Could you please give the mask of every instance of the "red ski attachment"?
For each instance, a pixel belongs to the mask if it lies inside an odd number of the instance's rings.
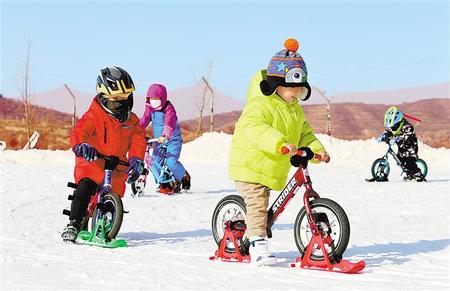
[[[291,264],[291,267],[298,267],[315,270],[319,270],[332,272],[347,273],[357,273],[364,269],[365,265],[365,261],[360,261],[356,263],[352,263],[346,260],[342,260],[338,263],[331,263],[324,245],[325,243],[331,246],[332,241],[330,235],[325,239],[322,238],[321,234],[318,233],[313,235],[309,244],[308,245],[306,252],[303,256],[296,259],[296,263]],[[318,261],[310,259],[312,252],[316,249],[321,249],[324,255],[324,261]]]
[[[250,263],[250,255],[246,254],[242,254],[241,249],[244,247],[240,245],[243,244],[244,239],[243,238],[246,228],[245,223],[227,221],[225,224],[225,232],[218,249],[215,253],[215,256],[211,256],[209,260],[219,260],[227,262],[237,262]],[[226,249],[231,242],[234,247],[234,252],[228,252]]]

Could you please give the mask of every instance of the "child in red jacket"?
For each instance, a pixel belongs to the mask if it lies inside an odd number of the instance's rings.
[[[94,98],[89,109],[76,124],[71,133],[70,138],[72,149],[76,156],[76,163],[74,171],[75,181],[78,185],[74,193],[70,212],[69,223],[61,235],[64,241],[75,242],[81,225],[81,221],[85,214],[91,197],[96,191],[104,176],[104,161],[97,158],[97,151],[105,155],[113,155],[118,157],[122,160],[128,160],[130,164],[129,168],[119,165],[112,173],[112,191],[123,197],[125,190],[125,181],[131,183],[139,177],[143,170],[143,159],[146,147],[144,130],[139,126],[139,118],[132,112],[134,85],[130,75],[124,70],[118,67],[108,67],[101,70],[97,80],[97,94]]]

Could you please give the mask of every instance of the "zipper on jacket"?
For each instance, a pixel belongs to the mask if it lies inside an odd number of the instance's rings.
[[[104,124],[104,144],[108,143],[107,142],[107,132],[106,121]]]

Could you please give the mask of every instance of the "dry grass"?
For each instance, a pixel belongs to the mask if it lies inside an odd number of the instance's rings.
[[[382,117],[388,105],[374,105],[349,103],[347,104],[334,104],[332,108],[332,136],[349,140],[354,139],[368,139],[379,135],[382,131]],[[450,99],[435,99],[420,101],[400,106],[403,110],[414,116],[420,117],[424,121],[415,128],[419,139],[430,146],[450,148]],[[71,128],[71,115],[32,105],[32,131],[36,130],[41,135],[35,148],[44,149],[70,149],[69,137]],[[21,149],[27,142],[26,131],[23,119],[23,104],[15,100],[0,97],[0,140],[6,141],[8,149]],[[326,110],[324,105],[311,105],[303,107],[308,120],[317,133],[326,133]],[[234,132],[234,126],[242,111],[235,111],[226,113],[215,115],[215,131],[223,132],[231,134]],[[185,143],[195,139],[198,119],[179,122]],[[203,118],[201,133],[209,131],[210,124],[209,116]],[[147,136],[152,136],[152,131],[150,126],[146,131]]]

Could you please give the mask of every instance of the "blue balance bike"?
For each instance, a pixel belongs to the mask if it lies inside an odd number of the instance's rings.
[[[172,194],[175,192],[174,189],[176,179],[174,177],[172,173],[168,168],[166,164],[165,158],[162,165],[153,159],[152,154],[153,148],[158,142],[158,138],[146,138],[147,147],[146,148],[145,163],[144,170],[142,174],[135,182],[131,184],[132,194],[133,198],[144,196],[144,191],[146,184],[148,174],[152,173],[156,185],[160,185],[159,186],[157,191],[164,194]],[[163,143],[159,151],[165,152],[167,149],[167,143]],[[172,186],[167,188],[161,186],[166,185]]]
[[[397,155],[392,148],[392,145],[389,143],[387,143],[388,147],[385,153],[382,157],[375,160],[372,165],[371,168],[372,179],[366,179],[370,182],[378,180],[386,180],[390,173],[390,165],[388,159],[389,154],[401,169],[402,171],[401,175],[406,172],[406,170]],[[425,161],[421,159],[417,159],[416,163],[418,168],[419,168],[424,177],[426,177],[428,170],[427,165]]]

